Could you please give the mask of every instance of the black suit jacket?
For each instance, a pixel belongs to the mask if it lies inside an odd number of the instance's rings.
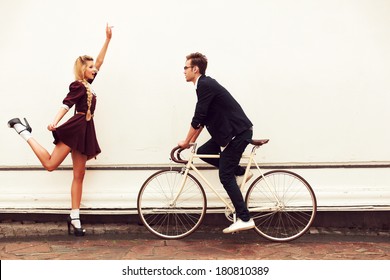
[[[215,80],[210,77],[203,75],[199,78],[196,91],[198,99],[194,115],[191,124],[196,129],[205,126],[214,140],[222,147],[226,146],[231,140],[234,137],[244,131],[252,127],[253,125],[239,104],[228,91]]]

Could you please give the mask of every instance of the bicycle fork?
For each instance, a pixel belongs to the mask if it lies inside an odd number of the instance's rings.
[[[182,178],[180,185],[179,190],[175,196],[172,201],[172,202],[168,205],[172,207],[175,206],[177,201],[184,189],[185,183],[186,185],[187,178],[188,172],[189,174],[189,169],[187,165],[184,167],[183,167],[181,172],[179,172],[183,175]]]
[[[195,153],[191,153],[191,155],[186,164],[182,169],[180,173],[182,174],[182,178],[179,189],[177,193],[170,204],[171,207],[175,206],[177,201],[182,193],[187,180],[188,174],[190,170],[192,164],[193,158],[193,154]],[[194,152],[194,149],[193,150]]]
[[[181,172],[183,176],[182,180],[180,184],[179,190],[170,204],[170,206],[175,206],[177,201],[182,193],[187,180],[190,169],[193,169],[196,174],[202,179],[204,183],[206,183],[209,187],[214,193],[226,206],[233,214],[234,223],[236,220],[236,215],[234,207],[231,206],[230,203],[217,192],[212,187],[211,183],[205,178],[192,162],[193,160],[193,153],[188,160],[188,163],[183,168]]]

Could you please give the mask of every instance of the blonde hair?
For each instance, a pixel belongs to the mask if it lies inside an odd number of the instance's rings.
[[[74,66],[74,71],[75,79],[81,82],[82,82],[86,89],[87,97],[87,104],[88,108],[86,114],[86,120],[89,122],[92,116],[91,111],[91,107],[93,95],[90,86],[88,82],[84,77],[84,75],[87,65],[87,61],[93,61],[93,57],[86,55],[82,56],[79,56],[76,60]]]
[[[82,56],[79,56],[76,60],[74,66],[74,71],[75,79],[80,81],[84,80],[84,74],[87,67],[87,61],[91,61],[95,60],[90,56],[86,55]]]

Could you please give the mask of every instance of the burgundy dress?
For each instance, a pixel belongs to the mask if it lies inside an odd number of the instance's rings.
[[[62,142],[69,146],[72,150],[76,150],[87,156],[88,160],[97,156],[101,151],[97,139],[95,130],[93,117],[87,122],[85,114],[76,114],[54,131],[53,130],[54,144]],[[80,81],[73,81],[69,87],[69,92],[62,103],[70,108],[75,104],[76,112],[86,113],[88,108],[87,101],[87,94],[85,86]],[[93,96],[90,110],[92,115],[94,113],[96,105],[96,97],[93,93]]]

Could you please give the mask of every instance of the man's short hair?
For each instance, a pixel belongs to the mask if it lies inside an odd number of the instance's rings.
[[[191,66],[196,66],[199,68],[200,74],[205,75],[207,67],[207,62],[208,64],[207,58],[206,56],[198,52],[197,52],[187,55],[186,58],[187,60],[191,60]]]

